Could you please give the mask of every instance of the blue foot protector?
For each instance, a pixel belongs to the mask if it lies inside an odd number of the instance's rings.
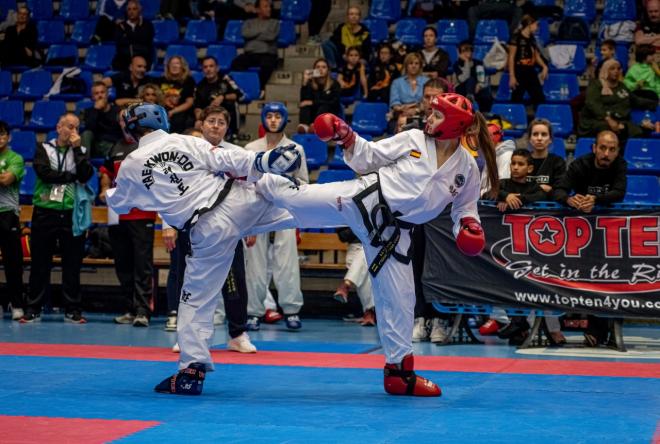
[[[203,383],[205,376],[205,365],[200,363],[192,363],[185,369],[181,370],[176,374],[167,378],[155,387],[155,392],[163,393],[185,395],[199,395],[202,393]]]

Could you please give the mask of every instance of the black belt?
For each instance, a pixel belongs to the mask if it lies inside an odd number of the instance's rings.
[[[196,210],[193,214],[184,225],[183,230],[189,230],[191,226],[195,224],[202,215],[210,211],[219,205],[228,195],[235,180],[234,178],[230,178],[225,182],[224,186],[218,195],[215,201],[208,207],[204,207]]]
[[[379,251],[369,267],[369,271],[372,276],[376,276],[385,263],[388,258],[392,256],[401,263],[409,264],[412,257],[412,241],[406,256],[394,251],[400,240],[401,229],[411,229],[414,225],[400,220],[397,218],[403,214],[399,212],[392,212],[383,195],[378,178],[377,181],[353,197],[353,199],[362,217],[364,224],[368,231],[368,236],[370,240],[370,245],[374,247],[382,247]],[[378,192],[378,202],[369,212],[362,201],[373,192]],[[393,234],[387,239],[383,238],[384,231],[389,227],[393,227]],[[380,215],[382,222],[377,221]]]

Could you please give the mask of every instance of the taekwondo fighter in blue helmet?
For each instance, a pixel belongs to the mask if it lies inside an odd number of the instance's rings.
[[[233,186],[235,177],[246,177],[248,182],[256,182],[264,173],[283,174],[296,170],[300,165],[300,153],[292,146],[280,147],[260,153],[247,151],[234,146],[214,146],[201,138],[168,133],[169,125],[166,110],[159,105],[141,103],[130,105],[123,114],[126,129],[140,145],[124,160],[118,174],[115,187],[107,191],[107,204],[119,214],[127,213],[134,207],[147,211],[157,211],[165,222],[175,228],[189,230],[191,253],[187,258],[187,265],[180,300],[177,325],[178,341],[180,348],[179,371],[156,386],[158,392],[195,395],[201,394],[205,373],[214,369],[208,347],[214,332],[213,315],[221,289],[229,270],[237,242],[246,235],[294,227],[295,221],[286,211],[276,208],[256,194],[253,187]]]

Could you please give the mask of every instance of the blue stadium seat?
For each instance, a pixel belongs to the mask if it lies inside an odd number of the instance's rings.
[[[387,127],[386,115],[388,111],[388,105],[384,103],[359,102],[355,105],[352,123],[352,128],[359,133],[363,133],[378,136],[382,134],[386,131]]]
[[[551,62],[549,66],[551,72],[570,73],[574,73],[580,75],[585,71],[586,67],[586,59],[584,47],[580,45],[573,45],[576,46],[575,56],[570,65],[566,67],[558,67]]]
[[[373,0],[370,2],[369,13],[369,17],[374,18],[381,19],[391,23],[398,21],[401,16],[401,5],[399,1],[389,0]]]
[[[351,169],[345,162],[343,158],[343,150],[339,147],[335,147],[334,154],[328,163],[328,168],[334,170],[340,170]]]
[[[628,175],[626,193],[624,199],[624,203],[649,204],[660,204],[660,182],[658,176],[644,175]]]
[[[641,110],[631,110],[631,119],[635,124],[640,125],[644,119],[648,119],[647,118],[653,122],[660,121],[660,104],[655,112],[651,111]]]
[[[60,4],[59,13],[60,17],[69,22],[74,22],[80,20],[84,20],[88,18],[90,13],[89,6],[90,1],[84,0],[61,0]]]
[[[579,94],[579,83],[577,75],[573,74],[568,74],[550,73],[545,81],[543,85],[543,89],[546,99],[546,101],[551,102],[568,103],[571,99]]]
[[[180,45],[177,44],[173,45],[168,45],[164,59],[166,63],[169,58],[175,55],[182,56],[187,62],[191,70],[195,70],[199,68],[198,67],[197,50],[195,46],[191,45]]]
[[[280,18],[283,20],[287,20],[292,21],[297,24],[301,24],[307,22],[311,11],[311,0],[281,0]]]
[[[53,0],[27,0],[27,5],[31,12],[31,18],[35,21],[52,19],[53,15]]]
[[[207,56],[213,56],[217,60],[219,67],[222,72],[226,72],[230,69],[232,61],[233,61],[237,54],[237,50],[235,46],[231,45],[218,44],[216,45],[209,45],[207,49]]]
[[[25,168],[25,174],[19,186],[19,191],[21,204],[26,204],[30,203],[31,197],[33,195],[36,182],[36,173],[31,165],[27,165]]]
[[[66,104],[64,101],[52,100],[42,100],[35,102],[29,122],[23,128],[27,130],[33,130],[42,132],[54,129],[58,121],[60,116],[66,112]]]
[[[145,19],[150,20],[154,20],[159,12],[160,10],[160,6],[161,0],[142,0],[140,1],[142,8],[142,15]]]
[[[503,72],[500,79],[496,93],[495,98],[496,102],[503,102],[507,103],[511,101],[511,91],[509,87],[509,72]]]
[[[22,126],[24,122],[24,106],[22,100],[0,100],[0,119],[7,123],[10,127],[14,128]]]
[[[59,71],[66,67],[78,66],[78,49],[76,45],[72,44],[54,44],[48,48],[44,69],[51,71]]]
[[[37,40],[38,44],[43,47],[47,47],[53,44],[61,43],[65,41],[65,33],[64,22],[60,20],[42,20],[37,23],[38,40]]]
[[[537,107],[536,117],[548,119],[552,123],[555,137],[565,137],[571,134],[573,129],[573,125],[572,114],[570,106],[566,104],[542,104]]]
[[[204,77],[204,73],[200,71],[190,71],[190,74],[191,76],[194,80],[196,84],[200,82]]]
[[[11,149],[21,155],[25,161],[30,161],[33,159],[37,141],[35,133],[32,131],[15,130],[11,132],[11,139],[10,143]]]
[[[239,47],[243,47],[245,43],[241,30],[242,30],[243,20],[229,20],[226,25],[224,36],[223,43],[230,44]]]
[[[280,28],[277,42],[279,48],[285,48],[292,45],[296,43],[296,31],[294,22],[289,20],[280,20]]]
[[[495,103],[491,109],[491,113],[501,116],[505,120],[511,123],[512,127],[511,129],[507,129],[503,132],[508,136],[519,137],[523,135],[527,127],[527,117],[525,107],[523,104],[513,104]]]
[[[93,82],[93,76],[91,72],[82,70],[78,77],[85,82],[85,87],[84,92],[76,93],[65,93],[55,94],[48,97],[52,100],[77,101],[89,96],[91,92],[91,86]]]
[[[456,45],[469,38],[468,24],[465,20],[457,19],[450,19],[446,20],[439,20],[436,25],[437,35],[437,43],[446,44],[452,44]]]
[[[451,71],[453,63],[455,63],[458,58],[458,50],[456,45],[446,44],[439,44],[437,46],[447,52],[449,56],[450,62],[449,70],[450,69]]]
[[[316,183],[321,184],[335,182],[352,180],[355,179],[355,175],[354,171],[350,170],[342,169],[332,169],[320,171]]]
[[[22,74],[20,82],[16,92],[13,97],[25,100],[32,99],[38,99],[44,96],[50,89],[53,83],[51,73],[42,69],[33,69]]]
[[[90,108],[94,106],[94,102],[89,98],[83,98],[75,103],[75,112],[76,114],[80,114],[83,110]]]
[[[184,43],[191,44],[198,46],[206,46],[211,43],[214,43],[217,39],[217,28],[215,22],[211,20],[190,20],[187,24],[185,34],[183,40]]]
[[[0,0],[0,11],[3,15],[0,18],[0,20],[4,20],[6,17],[9,10],[12,10],[17,11],[17,1],[15,0]]]
[[[90,45],[91,39],[94,34],[95,28],[97,23],[97,19],[92,19],[88,20],[79,20],[74,23],[73,29],[70,40],[73,43],[80,47],[86,47]]]
[[[292,136],[292,140],[304,147],[308,170],[315,170],[326,164],[328,155],[327,148],[327,144],[321,140],[314,134],[296,134]]]
[[[624,157],[628,163],[628,171],[635,174],[651,174],[656,175],[660,174],[660,140],[656,139],[629,139],[626,144],[625,153]]]
[[[375,45],[379,43],[387,41],[389,38],[389,32],[387,23],[385,20],[373,18],[367,18],[362,20],[362,22],[369,30],[371,43]]]
[[[540,46],[546,46],[550,41],[550,32],[548,19],[543,18],[538,21],[538,28],[535,34],[536,39]]]
[[[602,16],[602,20],[608,21],[637,20],[637,14],[635,2],[634,0],[605,0],[605,4]]]
[[[245,94],[244,102],[250,102],[259,99],[261,88],[258,73],[253,71],[232,71],[228,73],[234,80]]]
[[[588,154],[592,153],[592,147],[595,142],[595,138],[588,138],[584,137],[578,139],[575,148],[574,154],[574,158],[580,157]]]
[[[94,45],[89,47],[82,68],[94,72],[102,72],[111,69],[111,64],[116,52],[116,46],[113,44],[102,44],[100,45]]]
[[[585,19],[589,24],[593,22],[596,13],[595,0],[573,0],[565,2],[564,7],[564,17],[575,17]]]
[[[13,91],[12,74],[8,71],[0,70],[0,97],[7,97],[11,95]]]
[[[154,43],[159,47],[165,47],[179,40],[179,26],[176,20],[153,20],[154,34]]]
[[[564,139],[560,137],[553,137],[553,141],[549,148],[549,152],[550,152],[563,158],[566,158],[566,147]]]
[[[475,35],[474,44],[492,44],[495,39],[505,43],[509,41],[509,30],[507,22],[504,20],[480,20],[477,25]]]
[[[421,47],[423,44],[423,30],[427,25],[425,20],[416,18],[405,18],[398,21],[395,28],[395,40],[399,41],[406,45],[416,47]]]

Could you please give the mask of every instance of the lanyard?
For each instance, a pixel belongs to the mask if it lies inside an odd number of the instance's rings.
[[[66,147],[66,148],[63,154],[60,153],[59,147],[57,147],[56,150],[58,166],[58,173],[62,173],[66,162],[66,157],[68,153],[69,147]]]

